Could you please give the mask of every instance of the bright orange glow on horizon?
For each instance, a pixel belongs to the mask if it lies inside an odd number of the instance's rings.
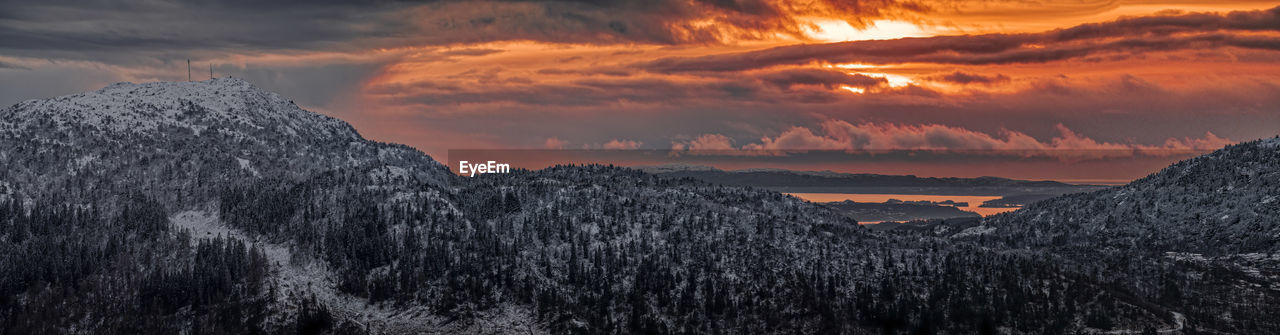
[[[261,41],[233,35],[211,50],[189,51],[219,73],[244,78],[297,100],[301,106],[348,120],[370,138],[409,144],[439,158],[450,148],[536,148],[597,149],[625,143],[652,150],[677,147],[849,149],[887,145],[904,149],[959,150],[993,148],[1190,148],[1198,150],[1274,135],[1280,127],[1280,27],[1276,27],[1277,3],[1265,1],[896,1],[850,2],[826,0],[800,2],[770,1],[675,1],[660,9],[631,3],[522,2],[403,4],[373,21],[324,28],[306,35],[333,33],[309,42],[288,34],[270,44],[246,46]],[[168,60],[177,50],[161,50],[96,62],[68,52],[0,54],[0,71],[17,81],[41,84],[13,86],[22,90],[47,84],[33,73],[90,73],[81,81],[100,87],[115,81],[185,80],[184,66]],[[1173,159],[1165,157],[1140,169],[1101,165],[1089,168],[1037,166],[1069,179],[1120,179],[1137,177]],[[928,166],[928,161],[908,170],[967,176],[982,167]],[[46,32],[51,36],[74,27],[58,26]],[[1028,175],[1032,172],[1007,170],[1001,176]]]
[[[914,23],[901,21],[885,20],[878,20],[874,21],[864,28],[855,28],[845,21],[837,19],[807,19],[814,27],[805,33],[808,37],[822,42],[841,42],[850,41],[895,39],[909,37],[923,37],[939,35],[945,31],[933,31],[924,29]]]

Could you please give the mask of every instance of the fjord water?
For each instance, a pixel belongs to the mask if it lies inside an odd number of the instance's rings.
[[[1002,198],[998,196],[976,196],[954,195],[928,195],[906,194],[861,194],[839,193],[786,193],[811,202],[836,202],[848,200],[867,203],[883,203],[891,199],[896,199],[904,201],[926,201],[939,202],[949,200],[957,202],[967,202],[969,206],[961,206],[956,208],[973,212],[986,216],[1015,210],[1019,208],[990,208],[978,207],[985,201]]]

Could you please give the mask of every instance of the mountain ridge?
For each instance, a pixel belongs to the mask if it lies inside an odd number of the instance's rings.
[[[171,183],[153,186],[162,194],[178,199],[194,196],[189,205],[212,196],[206,192],[186,195],[206,182],[228,182],[232,184],[264,178],[306,178],[319,172],[342,168],[353,168],[391,178],[409,178],[435,185],[446,185],[454,178],[443,165],[412,147],[367,140],[345,121],[304,110],[289,100],[236,78],[219,78],[197,82],[116,83],[95,91],[44,99],[28,100],[0,110],[0,154],[0,167],[7,169],[10,193],[24,193],[35,198],[56,189],[64,195],[87,193],[83,198],[122,192],[132,180],[163,180]],[[73,180],[87,177],[104,184],[95,186]]]
[[[215,78],[205,81],[185,82],[115,83],[95,91],[42,99],[25,100],[8,108],[4,118],[9,124],[20,125],[15,120],[50,121],[58,125],[80,125],[95,128],[90,130],[123,132],[127,131],[155,133],[161,125],[185,125],[184,121],[195,119],[209,119],[238,122],[254,127],[263,127],[252,123],[256,118],[282,122],[273,126],[291,136],[330,137],[359,137],[354,128],[338,119],[305,111],[277,94],[262,90],[241,79],[233,78]],[[265,109],[249,105],[258,101],[266,102]],[[203,108],[195,111],[186,108],[189,103]],[[182,112],[205,112],[200,115],[182,115]],[[260,113],[265,110],[272,113]]]
[[[668,178],[690,178],[721,185],[745,187],[758,187],[786,193],[833,193],[973,195],[1001,196],[1031,194],[1043,194],[1058,195],[1097,189],[1102,186],[1068,184],[1055,181],[1030,181],[987,176],[974,178],[944,177],[920,177],[909,175],[856,174],[825,171],[797,171],[774,169],[721,170],[712,168],[674,169],[644,167],[640,169]]]
[[[685,172],[738,173],[775,173],[832,178],[879,177],[909,178],[926,180],[947,181],[984,181],[990,183],[1031,183],[1041,186],[1063,186],[1076,185],[1050,180],[1031,180],[1017,179],[993,176],[965,177],[920,177],[913,175],[897,175],[866,173],[853,173],[837,172],[829,170],[816,171],[806,170],[794,170],[778,168],[749,168],[730,170],[726,170],[704,165],[686,164],[666,164],[662,165],[637,166],[632,168],[655,174],[675,174]],[[1081,186],[1093,186],[1091,185],[1077,185]]]

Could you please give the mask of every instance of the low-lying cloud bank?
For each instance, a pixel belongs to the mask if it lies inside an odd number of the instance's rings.
[[[1051,157],[1066,161],[1139,156],[1167,156],[1180,155],[1190,152],[1214,150],[1235,142],[1208,132],[1201,138],[1169,138],[1161,145],[1149,145],[1098,141],[1075,132],[1060,124],[1056,126],[1060,134],[1044,142],[1021,132],[1004,130],[998,136],[957,127],[935,124],[908,125],[881,123],[866,123],[854,124],[841,120],[825,120],[816,129],[794,126],[773,137],[761,137],[758,142],[735,146],[730,138],[719,134],[705,134],[689,141],[678,141],[672,144],[672,150],[708,154],[751,155],[782,155],[792,151],[835,150],[853,153],[872,153],[894,151],[948,151],[968,154],[1034,157]]]

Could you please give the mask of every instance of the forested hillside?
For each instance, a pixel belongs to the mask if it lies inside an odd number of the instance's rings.
[[[1119,290],[1181,312],[1207,328],[1234,333],[1257,333],[1280,326],[1272,315],[1280,315],[1280,249],[1280,170],[1280,137],[1237,144],[1207,155],[1183,161],[1124,186],[1094,192],[1068,195],[1040,202],[1022,210],[994,216],[978,226],[966,229],[941,229],[942,235],[955,234],[959,241],[973,242],[995,249],[1032,249],[1062,259],[1064,268],[1094,275]]]

